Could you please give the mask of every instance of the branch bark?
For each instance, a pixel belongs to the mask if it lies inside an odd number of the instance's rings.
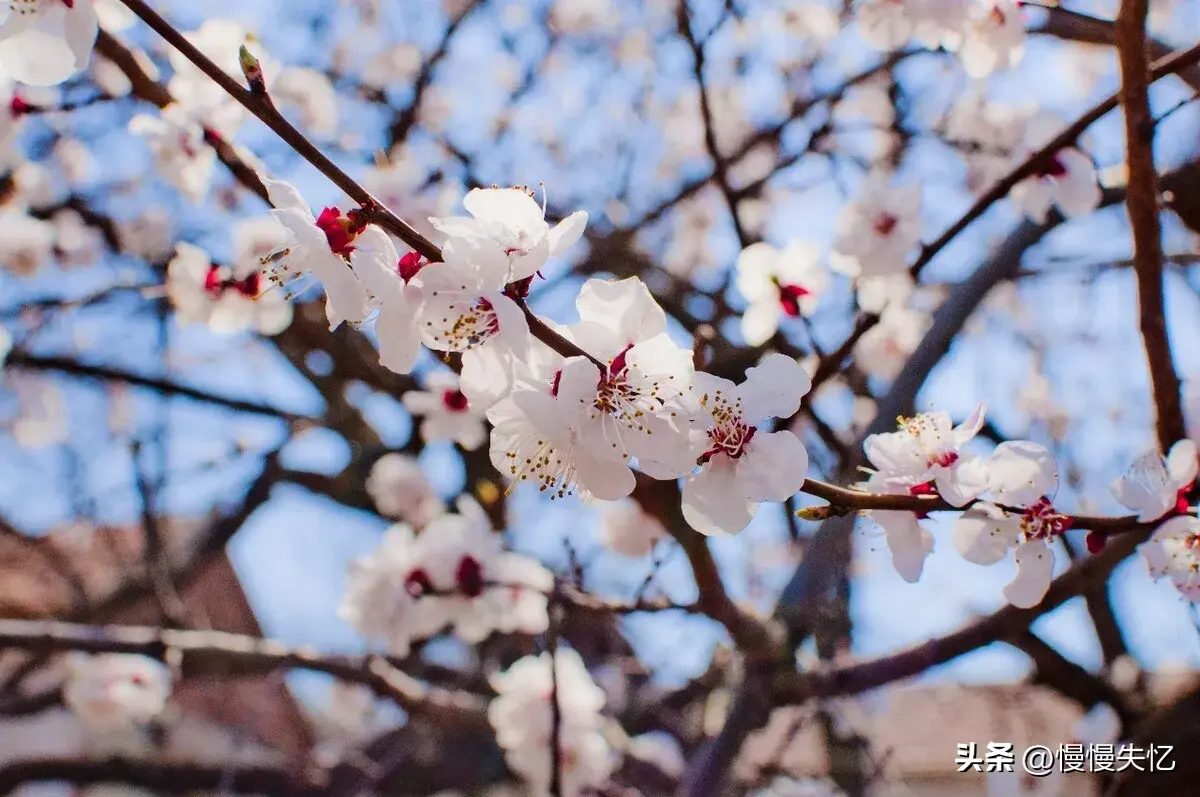
[[[1120,98],[1124,106],[1128,173],[1127,208],[1133,235],[1134,267],[1138,289],[1140,328],[1147,357],[1157,416],[1157,433],[1160,450],[1165,453],[1176,442],[1186,436],[1180,396],[1180,381],[1174,369],[1164,316],[1163,275],[1158,179],[1154,166],[1153,145],[1155,124],[1148,102],[1149,76],[1146,31],[1149,0],[1123,0],[1116,22],[1115,39],[1121,66]]]

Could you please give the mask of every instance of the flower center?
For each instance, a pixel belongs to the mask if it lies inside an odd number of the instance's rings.
[[[204,280],[204,289],[214,301],[220,299],[226,291],[232,290],[248,298],[256,298],[260,291],[260,274],[256,271],[240,280],[225,276],[227,270],[216,264],[211,264]]]
[[[779,301],[782,308],[787,315],[798,318],[801,314],[800,302],[803,298],[811,295],[811,291],[799,285],[791,284],[780,284],[777,280],[776,283],[779,293]]]
[[[453,390],[445,390],[442,398],[443,404],[450,412],[465,412],[468,408],[468,401],[461,390],[455,389]]]
[[[473,598],[479,597],[484,590],[483,569],[479,561],[470,556],[464,556],[456,569],[455,580],[459,590],[463,595]]]
[[[1177,492],[1175,506],[1175,511],[1180,514],[1187,514],[1189,506],[1188,496],[1196,486],[1194,481],[1182,487]]]
[[[431,580],[426,570],[422,568],[416,568],[408,574],[404,581],[404,586],[409,595],[416,599],[432,592],[434,588]]]
[[[1020,527],[1027,541],[1039,539],[1046,539],[1061,535],[1071,527],[1071,519],[1057,512],[1048,497],[1042,497],[1037,502],[1026,509],[1020,523]]]
[[[885,211],[878,214],[874,220],[873,229],[876,235],[880,237],[887,237],[894,231],[899,222],[899,218],[894,214]]]
[[[716,424],[707,433],[712,446],[698,457],[697,464],[702,465],[718,454],[725,454],[732,459],[740,458],[755,435],[757,428],[746,423],[743,417],[741,399],[734,400],[720,391],[710,394],[705,394],[701,397],[700,406],[711,414]]]
[[[316,226],[324,232],[331,251],[335,254],[347,257],[354,251],[353,240],[367,226],[361,218],[356,219],[343,215],[338,207],[325,207],[315,221]]]
[[[464,291],[462,301],[451,301],[446,308],[447,314],[439,318],[433,318],[426,322],[433,333],[433,339],[447,346],[450,351],[465,351],[481,344],[500,332],[499,318],[492,303],[486,298],[476,296]],[[433,291],[432,296],[440,296],[444,291]]]

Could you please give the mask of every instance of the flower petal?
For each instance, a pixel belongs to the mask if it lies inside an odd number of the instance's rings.
[[[809,458],[803,443],[790,431],[783,430],[771,433],[757,432],[735,465],[737,479],[741,486],[741,493],[745,500],[753,502],[770,501],[782,502],[798,492],[804,482],[808,470]]]
[[[798,412],[802,397],[811,389],[811,380],[807,372],[795,359],[779,353],[772,353],[762,358],[758,365],[747,369],[745,381],[737,387],[737,395],[741,399],[743,415],[747,422],[754,424],[768,418],[786,418]]]
[[[1004,597],[1014,606],[1021,608],[1031,608],[1040,603],[1048,590],[1053,572],[1054,557],[1051,550],[1044,541],[1036,540],[1018,545],[1014,556],[1017,568],[1016,577],[1003,590]]]
[[[734,469],[733,463],[725,454],[718,454],[706,463],[700,471],[685,482],[682,492],[682,512],[686,521],[695,530],[707,535],[727,535],[739,533],[751,522],[757,508],[754,504],[746,502],[741,495],[741,488]]]

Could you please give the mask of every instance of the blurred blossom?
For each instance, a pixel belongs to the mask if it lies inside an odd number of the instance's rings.
[[[920,343],[931,323],[927,314],[903,307],[892,307],[883,312],[878,323],[864,334],[855,348],[856,361],[869,375],[885,380],[894,379]]]
[[[615,502],[607,502],[603,505],[599,535],[601,541],[607,548],[615,553],[632,558],[640,558],[650,555],[658,541],[665,539],[667,535],[663,526],[656,518],[646,512],[638,502],[628,499]]]
[[[653,731],[630,738],[627,750],[629,756],[653,765],[670,778],[680,778],[684,772],[685,762],[683,751],[678,741],[668,733],[661,731]]]
[[[117,232],[122,249],[136,257],[140,257],[152,263],[165,263],[172,253],[174,244],[174,226],[170,214],[160,207],[152,207],[134,219],[117,223]]]
[[[97,169],[97,163],[88,146],[77,138],[62,138],[54,145],[54,155],[65,179],[71,186],[76,187],[89,183],[95,176]]]
[[[444,505],[434,492],[432,486],[416,460],[404,454],[390,453],[376,460],[366,481],[365,488],[380,513],[387,517],[396,518],[420,528],[445,511]]]
[[[37,270],[47,263],[52,253],[56,235],[55,226],[49,222],[37,219],[18,211],[0,211],[0,265],[17,276],[26,277],[33,275]]]
[[[171,675],[162,663],[144,656],[125,654],[72,654],[69,660],[69,675],[63,689],[64,702],[89,729],[99,732],[126,730],[151,721],[161,714],[171,693]]]
[[[301,128],[319,138],[331,138],[336,135],[339,124],[339,114],[337,93],[328,77],[323,73],[311,68],[288,66],[281,71],[271,89],[272,98],[280,105],[296,107],[300,111]]]

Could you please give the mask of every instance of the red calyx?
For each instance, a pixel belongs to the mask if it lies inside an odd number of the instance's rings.
[[[409,573],[404,582],[404,586],[409,595],[415,598],[421,597],[433,591],[433,585],[427,572],[422,568],[417,568]]]
[[[224,288],[224,281],[221,275],[221,268],[215,264],[210,264],[208,272],[206,274],[204,282],[204,290],[210,294],[213,298],[219,298]]]
[[[216,264],[211,264],[204,280],[204,290],[215,300],[220,298],[226,290],[233,290],[249,298],[256,298],[260,292],[261,284],[261,275],[257,272],[252,273],[240,280],[234,279],[227,279],[222,277],[223,269]]]
[[[462,391],[457,389],[453,390],[448,390],[444,391],[442,400],[445,407],[453,412],[465,412],[468,408],[468,401]]]
[[[61,0],[67,8],[72,9],[75,7],[75,0]]]
[[[559,392],[563,370],[559,369],[555,373],[551,383],[551,388],[550,392],[553,397],[557,397]]]
[[[610,376],[614,376],[619,374],[624,371],[627,365],[626,360],[628,352],[632,349],[634,344],[630,343],[613,358],[609,365],[608,371]]]
[[[917,496],[927,495],[934,496],[938,495],[935,482],[930,481],[923,483],[910,486],[909,491],[910,495]],[[928,512],[916,512],[915,515],[918,519],[924,519],[928,518]]]
[[[406,283],[412,280],[428,263],[419,253],[414,251],[405,254],[398,261],[397,271]]]
[[[779,299],[781,307],[787,315],[798,318],[801,314],[800,301],[812,292],[799,285],[781,285],[778,286],[779,290]]]
[[[352,242],[359,232],[365,228],[365,224],[343,216],[337,207],[325,207],[315,221],[316,225],[325,233],[329,247],[334,254],[348,257],[354,250]]]
[[[1180,514],[1187,514],[1189,507],[1188,495],[1193,491],[1195,485],[1194,481],[1178,490],[1175,505],[1175,511]]]
[[[882,237],[890,235],[899,223],[899,219],[896,215],[887,212],[883,212],[876,217],[873,227],[876,234]]]
[[[508,296],[516,301],[522,300],[528,297],[534,276],[515,281],[506,285],[503,292]],[[540,275],[539,271],[536,275]]]
[[[1107,539],[1107,535],[1094,531],[1089,531],[1085,536],[1085,544],[1089,553],[1094,554],[1098,554],[1104,549]]]
[[[1060,178],[1066,175],[1066,169],[1065,165],[1058,156],[1054,156],[1047,164],[1038,170],[1038,175],[1043,177]]]
[[[459,591],[468,597],[475,598],[482,594],[484,588],[483,571],[481,564],[474,558],[470,556],[464,556],[456,569],[455,578]]]
[[[16,118],[33,112],[38,109],[18,94],[14,94],[10,101],[10,113],[13,118]]]

